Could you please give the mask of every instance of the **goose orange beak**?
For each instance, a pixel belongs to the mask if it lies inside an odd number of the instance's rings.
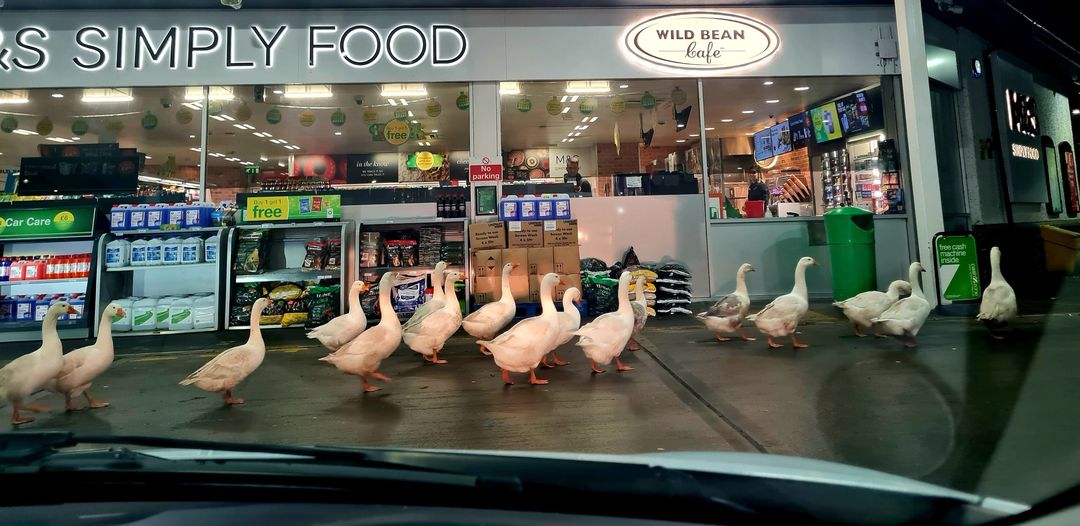
[[[78,310],[71,306],[68,306],[66,311],[68,315],[69,314],[78,314]]]
[[[117,309],[116,315],[121,317],[125,317],[126,315],[126,311],[125,313],[124,309],[120,308],[121,309]]]

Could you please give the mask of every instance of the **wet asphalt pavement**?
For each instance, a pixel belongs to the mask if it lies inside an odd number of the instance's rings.
[[[265,331],[269,353],[262,366],[234,394],[247,400],[244,406],[224,407],[219,396],[176,383],[218,352],[247,337],[243,332],[170,338],[116,338],[118,356],[112,368],[96,381],[92,393],[113,406],[91,411],[63,412],[63,398],[40,392],[36,399],[54,408],[21,430],[65,430],[97,434],[142,434],[215,440],[305,444],[625,453],[682,450],[743,451],[803,456],[869,467],[960,489],[1031,502],[1080,479],[1080,351],[1076,344],[1080,317],[1060,312],[1022,318],[1004,342],[991,342],[982,327],[967,319],[934,317],[923,330],[918,350],[907,350],[893,339],[856,338],[828,305],[819,305],[808,317],[799,335],[811,348],[769,350],[764,341],[719,343],[691,316],[651,320],[640,340],[644,350],[623,355],[635,371],[594,375],[578,348],[567,346],[561,354],[571,365],[537,373],[551,384],[531,387],[525,375],[515,375],[515,386],[503,386],[497,367],[460,332],[441,354],[450,363],[430,366],[404,345],[383,364],[382,372],[393,379],[381,392],[362,394],[360,381],[316,359],[326,354],[293,330]],[[68,351],[79,342],[65,342]]]

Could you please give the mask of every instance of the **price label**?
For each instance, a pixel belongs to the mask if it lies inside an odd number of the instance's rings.
[[[519,232],[523,229],[520,221],[508,221],[508,231],[513,232]]]

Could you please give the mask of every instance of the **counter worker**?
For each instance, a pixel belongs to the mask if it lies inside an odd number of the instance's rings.
[[[579,172],[579,157],[575,155],[567,160],[566,167],[567,172],[564,176],[564,181],[571,182],[575,185],[575,193],[591,196],[591,185]]]

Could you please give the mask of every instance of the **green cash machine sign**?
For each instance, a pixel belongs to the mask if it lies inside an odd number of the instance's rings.
[[[950,301],[976,300],[980,298],[981,294],[975,238],[970,235],[938,236],[935,241],[935,249],[937,256],[938,274],[944,290],[943,299]]]
[[[88,236],[92,234],[95,215],[95,209],[91,207],[73,207],[69,208],[17,209],[0,210],[0,240],[10,240],[40,238],[60,238]]]

